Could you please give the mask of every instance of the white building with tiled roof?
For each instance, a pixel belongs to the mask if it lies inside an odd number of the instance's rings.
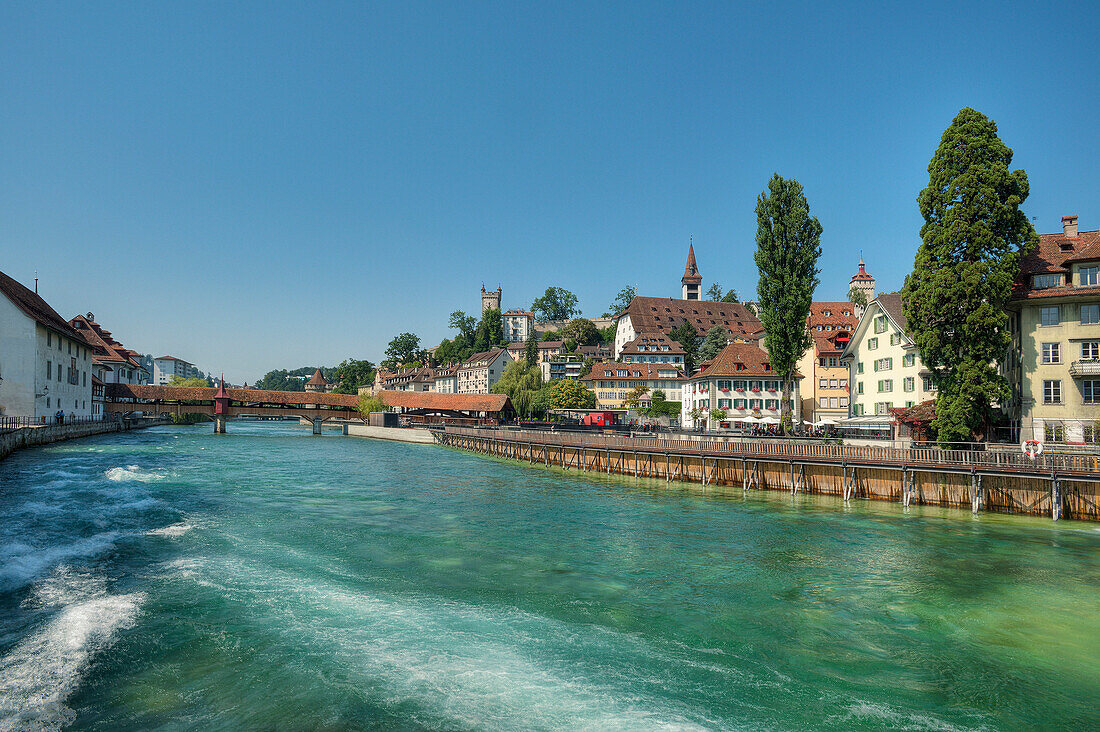
[[[686,382],[683,393],[681,422],[685,427],[693,429],[701,427],[711,430],[737,428],[747,424],[766,423],[778,424],[781,412],[782,379],[772,368],[767,352],[755,344],[733,343],[725,348]],[[797,422],[801,375],[797,372],[791,387],[792,415]],[[724,410],[726,418],[720,421],[713,420],[710,415],[716,410]]]
[[[888,430],[893,422],[890,408],[912,406],[935,397],[937,392],[932,373],[922,363],[915,343],[906,331],[906,320],[900,295],[896,293],[880,295],[869,303],[840,358],[847,367],[851,386],[848,427],[864,423]]]
[[[507,348],[498,348],[488,351],[474,354],[457,368],[456,385],[458,394],[488,394],[495,383],[499,381],[504,370],[513,360]]]
[[[92,414],[92,392],[94,375],[92,371],[93,349],[41,296],[0,271],[0,416],[31,417],[37,422],[44,418],[50,420],[59,409],[67,415],[88,416]]]

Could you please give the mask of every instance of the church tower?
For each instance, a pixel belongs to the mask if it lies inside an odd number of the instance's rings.
[[[491,309],[501,310],[502,291],[500,286],[494,291],[486,291],[483,283],[481,290],[482,314]]]
[[[876,294],[875,289],[875,278],[866,272],[865,267],[861,251],[858,272],[851,278],[849,292],[853,289],[860,291],[864,294],[868,303],[875,299]],[[861,317],[863,313],[863,307],[856,304],[855,311],[856,317]]]
[[[682,299],[687,300],[695,300],[697,301],[701,299],[701,290],[702,278],[699,273],[693,249],[693,243],[689,243],[689,251],[684,273],[682,280]]]

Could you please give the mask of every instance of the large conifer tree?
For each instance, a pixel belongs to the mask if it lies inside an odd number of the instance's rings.
[[[768,185],[768,191],[759,195],[756,207],[758,223],[755,260],[759,270],[758,293],[758,313],[765,330],[765,342],[771,366],[782,378],[781,420],[785,433],[791,426],[791,385],[797,361],[813,343],[807,327],[807,320],[814,291],[819,281],[817,264],[821,251],[819,243],[822,227],[816,217],[810,215],[808,202],[799,183],[774,174]]]
[[[929,184],[917,198],[924,221],[913,272],[907,277],[903,297],[908,329],[919,350],[924,366],[934,373],[938,386],[934,424],[940,444],[983,438],[992,417],[993,404],[1007,400],[1011,393],[1006,380],[998,373],[997,363],[1005,358],[1011,340],[1006,309],[1021,257],[1039,241],[1033,227],[1019,207],[1030,191],[1024,170],[1009,171],[1013,153],[998,137],[996,123],[972,108],[963,108],[946,129],[928,167]]]

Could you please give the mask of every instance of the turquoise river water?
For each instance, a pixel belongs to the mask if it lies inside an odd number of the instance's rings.
[[[856,502],[849,509],[833,499],[735,491],[723,496],[692,487],[535,468],[427,446],[311,434],[298,426],[232,423],[228,435],[213,435],[209,425],[108,435],[15,453],[0,464],[0,729],[195,730],[492,729],[1096,729],[1100,723],[1100,534],[1097,525]]]

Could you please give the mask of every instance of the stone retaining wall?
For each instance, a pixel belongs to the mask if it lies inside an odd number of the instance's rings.
[[[17,450],[23,448],[36,446],[101,434],[124,431],[158,425],[171,424],[171,420],[167,418],[149,418],[147,419],[112,420],[65,425],[51,425],[20,428],[0,435],[0,460]]]

